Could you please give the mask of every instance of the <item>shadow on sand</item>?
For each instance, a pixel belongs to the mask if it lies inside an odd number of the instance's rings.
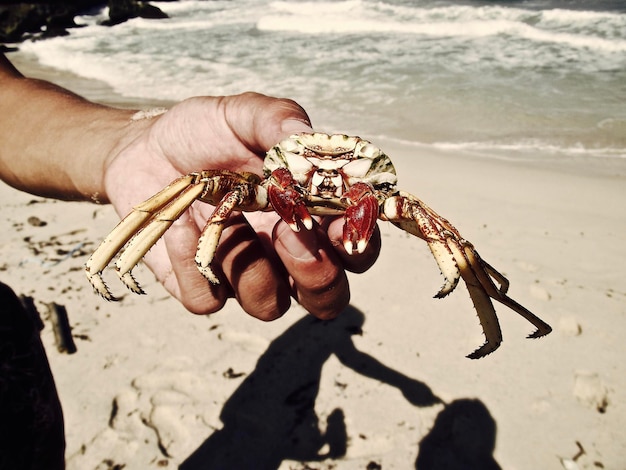
[[[489,470],[497,470],[501,468],[494,459],[493,454],[496,438],[496,423],[483,403],[475,399],[458,399],[449,404],[438,414],[433,427],[429,434],[422,439],[419,446],[419,452],[415,465],[416,470],[468,470],[472,469]]]
[[[339,458],[345,455],[348,442],[343,411],[337,407],[327,418],[326,433],[321,433],[315,409],[315,401],[319,390],[322,368],[329,357],[334,354],[342,364],[365,376],[396,387],[411,404],[422,407],[441,403],[426,384],[406,376],[384,365],[371,356],[356,349],[352,341],[352,335],[361,334],[364,321],[364,314],[350,305],[338,318],[332,321],[320,321],[311,316],[304,317],[275,339],[258,361],[255,369],[242,383],[225,404],[220,415],[223,427],[215,432],[180,466],[181,470],[232,469],[277,469],[283,460],[320,461],[329,458]],[[442,446],[436,441],[424,458],[431,459]],[[493,437],[495,441],[495,425]]]

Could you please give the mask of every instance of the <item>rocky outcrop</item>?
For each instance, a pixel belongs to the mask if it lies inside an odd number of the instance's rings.
[[[103,7],[109,6],[109,19],[102,23],[111,26],[121,23],[129,19],[138,17],[155,19],[168,17],[165,13],[157,7],[146,2],[138,0],[104,0],[42,1],[33,0],[29,2],[6,1],[0,0],[0,42],[17,42],[29,38],[43,38],[69,34],[68,29],[77,27],[74,19],[75,15],[99,12]]]
[[[167,16],[162,10],[155,6],[148,3],[135,0],[109,0],[109,20],[102,23],[110,26],[124,22],[129,19],[138,17],[152,19],[158,19],[167,18]]]

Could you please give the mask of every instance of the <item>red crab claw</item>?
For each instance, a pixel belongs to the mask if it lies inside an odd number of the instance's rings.
[[[272,172],[267,188],[269,199],[273,208],[290,227],[295,231],[299,231],[299,226],[298,222],[299,220],[306,229],[311,230],[313,225],[313,221],[300,193],[295,189],[298,185],[289,170],[285,168],[278,168]]]
[[[352,254],[355,247],[358,253],[363,253],[373,233],[379,213],[379,206],[378,201],[372,192],[372,188],[368,184],[360,182],[353,185],[343,196],[341,200],[350,205],[345,211],[345,224],[343,230],[343,241],[345,249],[348,254]]]

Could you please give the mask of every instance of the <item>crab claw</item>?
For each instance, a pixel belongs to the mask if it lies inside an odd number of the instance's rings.
[[[371,187],[364,183],[356,183],[343,195],[342,200],[349,205],[345,211],[345,222],[343,230],[343,242],[345,250],[348,254],[352,254],[356,246],[357,253],[363,253],[373,233],[379,213],[379,206],[377,198],[373,195]]]
[[[309,212],[300,193],[295,189],[298,185],[289,170],[285,168],[278,168],[272,172],[267,189],[269,199],[273,208],[290,227],[295,232],[299,231],[299,220],[307,230],[311,230],[313,226],[313,221]]]

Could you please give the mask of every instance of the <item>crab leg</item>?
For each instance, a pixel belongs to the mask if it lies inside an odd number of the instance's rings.
[[[490,294],[486,291],[483,283],[486,276],[489,285],[493,286],[492,282],[481,267],[479,262],[472,263],[461,249],[461,245],[459,240],[452,238],[448,238],[447,243],[454,258],[459,266],[460,273],[466,284],[469,293],[480,321],[486,341],[483,345],[467,356],[469,359],[476,359],[484,356],[496,350],[500,345],[502,341],[502,333],[496,313],[490,298]]]
[[[116,262],[116,266],[117,274],[125,285],[132,291],[138,294],[143,294],[143,291],[132,275],[131,271],[145,255],[149,250],[163,235],[167,231],[174,221],[178,219],[204,191],[204,186],[200,184],[190,186],[185,189],[174,199],[167,205],[156,213],[151,219],[128,243],[125,249]]]
[[[455,289],[461,276],[458,265],[455,261],[450,248],[445,240],[446,233],[450,236],[456,236],[458,232],[447,220],[439,216],[419,200],[408,193],[398,193],[399,195],[390,198],[385,201],[381,218],[388,220],[405,231],[426,241],[435,259],[444,278],[444,284],[434,297],[443,298]]]
[[[474,248],[469,242],[465,242],[464,248],[466,259],[469,260],[471,266],[475,266],[479,265],[484,269],[479,269],[475,270],[477,276],[480,280],[481,285],[486,289],[490,297],[509,307],[528,321],[538,329],[534,332],[526,336],[533,339],[539,338],[548,334],[553,330],[550,326],[519,303],[506,295],[509,283],[506,278],[487,263],[482,260]],[[493,277],[501,284],[498,290],[491,279]]]
[[[466,357],[473,359],[480,358],[496,350],[502,342],[501,328],[491,299],[496,300],[515,311],[536,327],[536,331],[530,334],[528,338],[537,338],[551,333],[551,327],[518,303],[506,295],[509,285],[507,279],[479,256],[471,243],[462,238],[458,230],[447,221],[415,197],[407,193],[398,193],[385,202],[381,217],[388,220],[408,232],[425,240],[428,244],[446,280],[444,285],[435,297],[443,297],[452,291],[456,286],[460,277],[465,281],[471,298],[478,315],[486,340],[482,346]],[[495,285],[494,280],[498,283],[499,287]]]
[[[215,285],[220,283],[218,278],[211,269],[210,264],[213,259],[226,221],[231,214],[234,208],[240,203],[241,195],[239,190],[233,190],[225,195],[216,207],[206,224],[199,239],[195,260],[197,266],[202,275]]]
[[[154,214],[180,195],[182,191],[190,185],[197,175],[191,174],[177,179],[158,193],[135,207],[115,228],[103,241],[86,262],[86,276],[99,295],[108,300],[116,300],[102,279],[101,273],[117,253]]]
[[[215,208],[202,231],[198,244],[195,260],[197,266],[202,275],[215,285],[220,284],[219,280],[210,267],[220,240],[225,223],[234,210],[251,211],[268,210],[268,194],[265,188],[259,184],[261,180],[258,176],[252,173],[244,173],[238,174],[230,172],[222,172],[211,177],[214,181],[199,200],[214,204]]]

